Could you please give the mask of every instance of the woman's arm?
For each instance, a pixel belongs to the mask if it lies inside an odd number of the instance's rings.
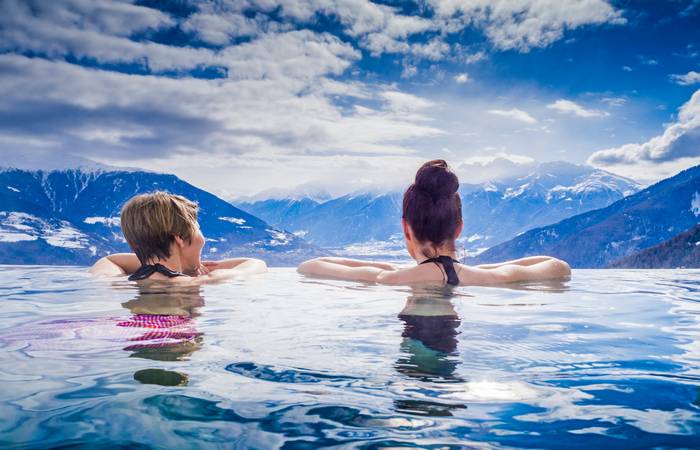
[[[258,259],[250,258],[233,258],[229,259],[215,261],[203,261],[202,264],[204,266],[210,271],[220,270],[225,269],[232,269],[241,266],[242,264],[249,263],[248,266],[267,267],[264,261]]]
[[[394,265],[389,263],[381,262],[368,261],[353,259],[337,257],[321,257],[314,260],[317,260],[342,265],[349,267],[373,267],[378,268],[384,270],[397,270],[398,268]]]
[[[236,276],[258,274],[267,272],[267,266],[265,262],[259,259],[249,258],[235,258],[226,260],[211,262],[205,262],[201,263],[210,271],[206,276],[210,279],[223,279]]]
[[[526,257],[514,260],[512,260],[500,263],[487,264],[483,264],[475,266],[476,267],[484,269],[492,269],[504,266],[505,265],[510,265],[529,266],[543,262],[549,260],[556,259],[549,256],[532,256],[530,257]]]
[[[89,273],[100,276],[117,276],[130,274],[136,271],[141,265],[135,254],[131,253],[121,253],[109,255],[100,259],[89,269]]]
[[[306,275],[341,279],[351,281],[377,282],[383,273],[396,271],[396,269],[393,265],[382,263],[374,263],[362,261],[339,258],[317,258],[303,262],[298,266],[297,271],[302,274]]]
[[[494,268],[472,267],[466,267],[460,274],[460,278],[467,284],[477,285],[498,284],[522,281],[537,281],[566,278],[570,276],[571,270],[568,264],[564,261],[554,258],[547,257],[545,260],[528,265],[508,264],[504,264]]]

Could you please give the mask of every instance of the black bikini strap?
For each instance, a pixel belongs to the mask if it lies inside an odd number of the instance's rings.
[[[454,286],[459,285],[459,278],[454,267],[455,262],[459,263],[459,261],[452,258],[448,256],[442,255],[437,257],[426,259],[419,264],[431,263],[435,263],[437,265],[442,264],[443,267],[447,276],[447,284],[454,285]]]
[[[148,278],[153,274],[157,272],[170,278],[181,276],[188,276],[180,272],[174,271],[159,263],[154,264],[156,265],[150,265],[146,264],[142,266],[127,278],[131,281],[135,281],[142,280]]]

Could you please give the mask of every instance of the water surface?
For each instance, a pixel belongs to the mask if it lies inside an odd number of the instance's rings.
[[[576,270],[567,283],[517,285],[510,289],[489,287],[427,288],[392,287],[303,278],[292,269],[274,269],[264,276],[199,287],[139,287],[127,281],[91,279],[81,268],[0,267],[0,384],[0,447],[45,448],[67,445],[76,447],[231,448],[381,448],[386,447],[457,448],[465,447],[590,448],[594,446],[691,448],[700,446],[700,271],[616,271]]]

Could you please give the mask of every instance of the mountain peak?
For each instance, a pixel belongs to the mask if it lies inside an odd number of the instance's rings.
[[[150,171],[138,168],[113,166],[97,162],[89,159],[68,154],[63,155],[59,160],[44,153],[34,153],[32,154],[16,154],[6,157],[0,164],[0,172],[11,170],[21,170],[25,171],[49,173],[58,171],[63,172],[80,172],[85,173],[94,172],[99,173],[112,171],[135,172],[152,172]]]
[[[697,220],[695,205],[700,197],[700,166],[695,166],[602,208],[580,213],[555,223],[530,230],[511,240],[495,246],[468,262],[480,263],[514,259],[537,254],[547,254],[564,259],[574,267],[605,267],[613,261],[623,258],[637,251],[657,244],[696,224]],[[608,177],[607,172],[602,171],[589,178],[594,184]],[[580,186],[584,198],[590,194],[585,183]],[[616,182],[625,178],[612,175]]]
[[[294,264],[316,254],[316,250],[301,239],[291,234],[272,227],[259,218],[239,209],[212,194],[197,188],[173,175],[138,171],[110,171],[93,167],[86,171],[78,168],[29,170],[19,169],[0,171],[0,263],[49,264],[88,264],[108,253],[128,251],[119,228],[119,213],[124,203],[135,195],[156,190],[162,190],[182,195],[200,204],[199,222],[206,237],[205,257],[215,259],[246,255],[263,257],[272,264],[289,263]]]

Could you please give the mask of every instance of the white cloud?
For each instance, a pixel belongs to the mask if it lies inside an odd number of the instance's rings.
[[[220,45],[226,43],[231,37],[253,35],[270,25],[243,15],[244,11],[257,10],[306,23],[313,22],[318,14],[336,18],[344,28],[347,34],[357,39],[359,45],[377,56],[383,53],[399,53],[435,59],[445,57],[450,47],[442,41],[442,37],[472,27],[482,30],[496,47],[503,50],[512,49],[526,52],[533,48],[546,46],[561,38],[565,31],[588,25],[596,25],[606,23],[619,24],[626,23],[621,13],[604,0],[522,0],[515,2],[507,0],[466,0],[458,2],[451,0],[427,0],[426,11],[433,13],[431,18],[404,15],[396,8],[363,0],[240,0],[233,2],[217,3],[215,7],[207,2],[200,4],[200,12],[189,19],[182,28],[197,33],[203,40]],[[408,37],[431,32],[429,41],[423,44],[409,43]],[[466,57],[469,64],[485,57],[482,51]]]
[[[165,13],[155,9],[139,6],[126,2],[95,1],[85,0],[63,0],[59,2],[29,2],[17,0],[3,0],[3,13],[0,17],[0,23],[6,27],[5,31],[17,31],[22,28],[28,28],[34,25],[50,25],[54,27],[64,29],[87,30],[115,36],[128,36],[135,32],[161,28],[174,25],[175,21]]]
[[[454,79],[457,83],[463,84],[469,81],[470,81],[469,75],[466,73],[462,73],[455,76]]]
[[[700,83],[700,73],[695,71],[690,71],[685,74],[673,74],[669,76],[670,80],[675,83],[686,86],[695,84]]]
[[[73,153],[117,165],[136,165],[156,170],[176,169],[188,179],[199,180],[206,189],[221,190],[250,183],[248,189],[263,189],[261,183],[282,184],[298,175],[293,184],[318,177],[323,160],[330,160],[336,155],[345,155],[342,164],[360,167],[359,161],[369,155],[379,161],[392,155],[408,156],[415,152],[404,144],[415,139],[439,135],[443,132],[434,126],[425,125],[426,118],[420,111],[433,105],[429,100],[396,90],[328,79],[320,71],[324,68],[329,73],[342,68],[344,64],[325,63],[317,57],[327,55],[332,62],[337,43],[307,39],[314,35],[302,34],[288,47],[278,40],[275,45],[261,45],[249,56],[244,49],[239,60],[255,67],[247,70],[248,78],[211,80],[130,75],[86,68],[66,63],[6,54],[0,56],[0,64],[5,70],[0,86],[0,94],[6,105],[14,105],[14,110],[0,111],[0,136],[13,123],[22,118],[26,107],[35,125],[31,131],[32,139],[56,143],[54,159],[67,147]],[[341,110],[330,98],[339,95],[350,95],[380,102],[381,108],[353,112]],[[256,174],[258,178],[230,177],[233,170],[238,174],[246,170],[241,160],[251,159],[253,154],[273,177]],[[27,151],[27,146],[19,142],[9,147]],[[211,166],[203,161],[202,154],[211,155]],[[317,161],[314,166],[308,164],[310,159]],[[337,184],[338,171],[332,174]]]
[[[487,57],[485,52],[484,51],[480,51],[475,53],[467,55],[464,59],[467,64],[472,64],[483,60]]]
[[[654,137],[643,143],[633,143],[598,151],[592,154],[588,160],[590,164],[601,167],[642,180],[653,181],[665,176],[671,175],[679,170],[700,163],[700,90],[697,90],[692,96],[680,109],[678,113],[677,121],[667,126],[662,134]]]
[[[101,63],[124,63],[142,65],[153,72],[186,71],[200,67],[222,67],[228,69],[230,77],[237,78],[278,76],[280,71],[310,73],[315,75],[328,73],[331,64],[331,73],[340,74],[353,61],[360,57],[360,52],[329,33],[318,33],[308,30],[263,33],[255,24],[249,24],[251,33],[261,34],[260,38],[240,45],[227,47],[219,51],[203,48],[170,46],[149,41],[138,41],[128,38],[131,33],[157,30],[175,24],[170,17],[154,9],[124,4],[120,2],[98,2],[71,0],[67,2],[40,2],[34,10],[15,0],[7,0],[6,5],[11,13],[0,15],[0,50],[32,52],[52,58],[65,57],[89,58]],[[212,33],[206,39],[223,43],[229,34],[217,28],[221,21],[209,28],[211,17],[197,24],[205,28],[197,30],[202,38],[204,33]],[[320,64],[300,64],[298,48],[305,48],[309,56],[315,55]],[[191,32],[202,16],[196,16],[182,26]],[[110,19],[101,18],[103,14],[109,15]],[[232,18],[226,16],[218,19],[223,20]],[[235,28],[243,25],[232,23]]]
[[[467,26],[474,25],[483,29],[485,34],[497,48],[505,50],[511,49],[526,52],[533,48],[546,46],[561,38],[565,31],[588,25],[607,23],[622,24],[626,22],[621,13],[604,0],[521,0],[517,1],[505,0],[427,0],[435,8],[436,20],[441,20],[443,31],[455,32]]]
[[[183,31],[195,33],[200,39],[206,42],[217,45],[224,45],[229,43],[232,38],[250,36],[255,36],[262,33],[265,28],[269,28],[269,24],[256,19],[247,17],[243,14],[234,12],[219,13],[212,11],[210,12],[201,12],[191,15],[182,25]],[[203,5],[210,5],[206,3]]]
[[[188,30],[197,32],[199,36],[210,42],[217,44],[227,43],[230,37],[252,35],[261,28],[270,27],[271,23],[246,18],[243,12],[251,10],[257,10],[268,13],[274,11],[278,16],[309,24],[314,21],[319,13],[338,20],[348,35],[357,39],[358,45],[370,51],[373,55],[378,56],[384,53],[403,53],[432,58],[436,58],[437,51],[442,58],[447,45],[437,40],[422,44],[408,44],[407,37],[435,29],[435,24],[427,18],[400,14],[395,8],[365,0],[242,0],[238,1],[218,3],[213,6],[207,2],[200,5],[201,13],[185,24]]]
[[[601,99],[601,101],[611,107],[620,107],[627,103],[627,99],[623,97],[605,97]]]
[[[622,65],[622,70],[627,72],[631,72],[634,70],[629,66],[625,66],[627,65],[623,66]]]
[[[537,120],[525,111],[515,108],[506,110],[494,109],[486,111],[490,114],[502,116],[507,117],[524,122],[530,124],[537,123]]]
[[[426,11],[434,10],[431,18],[400,14],[400,9],[364,0],[239,0],[234,1],[194,3],[199,10],[179,23],[182,30],[192,33],[203,41],[220,46],[227,46],[233,38],[291,31],[292,23],[274,21],[267,15],[273,12],[281,18],[311,24],[321,14],[338,20],[346,33],[356,39],[355,44],[376,56],[386,53],[398,53],[435,61],[444,59],[451,54],[451,46],[444,41],[445,36],[472,27],[480,28],[497,48],[523,51],[548,45],[562,37],[564,31],[585,25],[622,22],[622,16],[604,0],[522,0],[518,2],[473,0],[456,3],[450,0],[435,0],[428,2]],[[28,51],[55,57],[93,58],[102,63],[136,63],[159,72],[217,66],[227,67],[234,62],[226,55],[207,48],[178,47],[129,38],[136,32],[149,32],[177,25],[178,20],[158,10],[122,2],[71,0],[59,2],[37,2],[31,7],[19,0],[3,0],[3,13],[0,17],[0,49]],[[482,51],[465,56],[466,63],[473,63],[486,57]],[[422,34],[427,40],[423,42],[410,42],[409,37]],[[250,11],[261,12],[251,16]]]
[[[311,179],[349,190],[369,179],[400,180],[441,147],[456,148],[455,157],[481,152],[487,146],[499,147],[506,156],[518,151],[525,137],[533,155],[544,156],[563,147],[532,127],[515,127],[482,112],[494,108],[492,92],[451,103],[444,97],[428,98],[403,92],[398,86],[348,80],[362,54],[401,53],[405,77],[412,76],[425,62],[446,59],[473,63],[487,57],[479,48],[450,46],[450,34],[469,28],[482,30],[495,48],[522,51],[551,44],[569,30],[585,25],[621,22],[620,13],[601,0],[587,0],[590,11],[583,11],[581,1],[521,0],[517,3],[464,0],[455,16],[432,13],[445,6],[443,2],[424,3],[425,17],[403,15],[400,9],[364,0],[232,0],[192,2],[199,10],[185,19],[123,1],[72,0],[28,3],[20,0],[0,0],[4,14],[0,16],[0,141],[5,152],[42,151],[47,160],[62,160],[73,154],[117,165],[131,165],[162,171],[172,171],[210,190],[254,190],[274,186],[292,186]],[[166,45],[148,40],[151,35],[176,26],[197,37],[189,46]],[[320,14],[338,21],[344,38],[303,28],[317,21]],[[507,108],[521,104],[513,93],[496,112],[529,124],[534,118],[524,111]],[[219,79],[198,79],[189,75],[192,68],[218,72]],[[137,66],[136,75],[101,68],[100,64]],[[425,70],[436,80],[448,77],[439,65],[431,63]],[[65,62],[86,59],[95,69]],[[506,164],[517,164],[510,157],[497,160]],[[38,56],[30,59],[18,54],[27,52]]]
[[[547,105],[547,108],[552,109],[560,113],[571,114],[584,118],[601,117],[609,116],[609,113],[604,111],[590,109],[586,109],[580,105],[572,101],[564,99],[560,99]]]
[[[428,100],[415,95],[391,90],[383,92],[380,94],[388,103],[391,110],[398,113],[412,112],[427,108],[434,106],[434,103]]]
[[[526,175],[532,171],[536,165],[536,161],[528,156],[499,152],[492,155],[473,156],[465,159],[453,166],[462,183],[476,184],[501,179]]]
[[[418,71],[417,67],[413,65],[405,63],[403,66],[403,69],[401,75],[402,78],[410,78],[416,75]]]
[[[62,57],[70,55],[79,58],[93,58],[99,62],[125,63],[132,62],[147,64],[156,70],[168,70],[182,67],[191,68],[211,62],[211,52],[189,48],[176,48],[150,42],[137,42],[127,38],[131,33],[152,31],[173,25],[174,21],[167,15],[157,10],[118,2],[95,2],[83,0],[68,0],[64,2],[36,2],[30,7],[27,3],[16,0],[5,0],[3,4],[3,12],[0,16],[0,50],[32,52],[51,57]]]

